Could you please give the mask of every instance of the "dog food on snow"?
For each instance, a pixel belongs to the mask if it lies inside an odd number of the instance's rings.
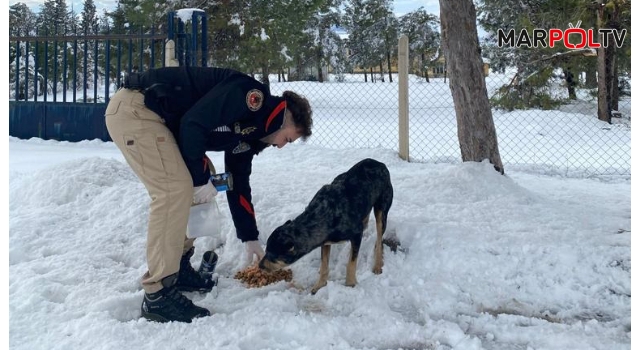
[[[234,277],[242,282],[250,288],[259,288],[283,280],[289,282],[292,280],[292,270],[279,270],[272,272],[267,272],[261,269],[256,265],[247,267],[243,270],[237,272]]]

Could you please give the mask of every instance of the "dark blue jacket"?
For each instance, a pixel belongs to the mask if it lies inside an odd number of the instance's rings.
[[[145,92],[145,104],[164,119],[167,126],[174,134],[187,167],[193,179],[193,186],[201,186],[209,182],[209,172],[203,160],[207,151],[225,151],[225,170],[233,175],[233,190],[226,192],[229,205],[238,236],[242,241],[257,240],[258,234],[251,194],[250,179],[253,157],[269,145],[259,140],[282,127],[286,105],[282,97],[271,96],[268,87],[249,76],[235,70],[207,67],[165,67],[150,70],[142,74],[143,87],[147,88]]]

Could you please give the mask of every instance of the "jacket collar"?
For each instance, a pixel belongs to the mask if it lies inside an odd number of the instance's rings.
[[[278,97],[271,97],[266,104],[270,108],[266,109],[269,111],[263,124],[261,132],[264,132],[265,135],[269,135],[278,130],[283,126],[284,121],[284,117],[286,110],[286,102],[284,98]]]

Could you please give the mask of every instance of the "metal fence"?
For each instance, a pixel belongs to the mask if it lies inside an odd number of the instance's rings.
[[[537,172],[574,176],[630,176],[631,142],[631,108],[630,95],[621,97],[616,117],[611,124],[597,120],[597,101],[593,89],[577,89],[577,98],[548,110],[532,109],[507,111],[495,108],[493,114],[502,161],[506,169],[532,169]],[[20,63],[20,57],[14,61],[13,72],[25,72],[24,79],[16,76],[11,80],[10,101],[10,133],[23,128],[19,137],[45,137],[54,139],[76,141],[78,137],[88,133],[78,133],[78,129],[86,130],[93,123],[84,119],[99,118],[101,134],[91,131],[94,138],[105,139],[102,113],[100,109],[91,116],[84,110],[76,108],[77,114],[61,112],[51,116],[39,112],[45,101],[49,107],[83,107],[78,102],[104,108],[104,103],[115,90],[122,71],[132,69],[132,54],[127,55],[128,62],[120,66],[120,43],[134,38],[107,38],[107,44],[101,46],[90,40],[103,39],[82,37],[80,46],[76,40],[70,47],[65,41],[78,38],[53,38],[38,45],[56,45],[61,40],[75,58],[81,51],[99,56],[97,47],[108,49],[115,45],[116,63],[107,64],[88,67],[81,62],[73,64],[72,79],[47,80],[47,75],[31,74],[31,69],[39,73],[43,67]],[[277,76],[272,77],[271,89],[274,94],[280,94],[285,90],[295,91],[308,97],[314,110],[314,134],[307,142],[311,144],[340,149],[361,148],[381,148],[399,151],[398,92],[398,73],[373,73],[358,73],[335,75],[330,74],[325,82],[302,81],[278,82]],[[409,75],[409,156],[411,161],[437,163],[455,163],[461,161],[455,111],[444,67],[432,67],[429,78],[413,74]],[[489,70],[486,79],[489,97],[496,96],[500,87],[511,81],[515,72],[496,73]],[[551,80],[548,93],[561,97],[567,94],[563,79],[559,77]],[[16,51],[34,49],[38,41],[28,38],[12,38]],[[87,69],[94,74],[91,84],[87,84]],[[34,119],[23,116],[22,110],[33,112]],[[48,94],[38,97],[44,89],[40,87],[49,87]],[[67,68],[66,54],[62,54],[62,65]],[[77,87],[76,77],[81,77],[84,83]],[[127,45],[134,51],[138,45]],[[45,58],[44,62],[57,62]]]
[[[577,89],[578,98],[549,110],[535,109],[509,111],[493,108],[493,117],[497,132],[499,149],[505,169],[528,170],[548,174],[580,177],[599,176],[629,176],[631,169],[631,108],[630,95],[620,99],[619,113],[610,124],[597,119],[597,101],[593,90]],[[272,83],[272,91],[279,94],[284,90],[293,90],[308,97],[314,110],[314,134],[306,143],[332,148],[383,148],[399,151],[398,100],[398,75],[385,73],[384,79],[379,75],[365,82],[364,74],[354,74],[337,77],[330,75],[329,80],[322,83],[312,82]],[[435,163],[452,163],[461,162],[455,111],[447,76],[431,76],[428,83],[424,77],[409,75],[409,156],[411,161]],[[489,97],[495,96],[499,88],[512,79],[514,72],[499,73],[489,72],[486,81]],[[552,81],[553,93],[561,95],[566,91],[561,78]]]
[[[172,12],[168,14],[167,32],[156,33],[154,29],[132,28],[125,30],[99,32],[97,27],[93,33],[73,33],[48,35],[45,31],[36,36],[10,36],[9,97],[9,132],[11,136],[23,138],[35,137],[65,141],[80,141],[86,139],[110,140],[104,121],[104,110],[109,99],[121,84],[124,74],[149,68],[183,64],[195,66],[206,64],[206,19],[202,12],[193,10],[189,27]]]

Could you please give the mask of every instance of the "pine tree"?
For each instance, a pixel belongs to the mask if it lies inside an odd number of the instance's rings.
[[[52,36],[69,34],[73,32],[73,28],[71,28],[71,20],[68,8],[65,0],[45,0],[45,1],[38,17],[38,27],[43,29],[46,34]]]
[[[390,2],[386,0],[353,0],[345,7],[345,26],[349,33],[348,47],[351,52],[350,60],[357,66],[365,71],[368,69],[372,71],[373,67],[381,65],[383,60],[388,57],[387,55],[397,44],[397,35],[393,34],[393,30],[395,21],[390,20],[391,11]],[[367,81],[367,75],[364,73],[365,81]],[[372,74],[372,82],[374,78]]]
[[[336,33],[332,29],[341,24],[341,16],[337,9],[337,5],[329,1],[321,11],[311,18],[308,24],[309,32],[313,33],[313,46],[316,53],[316,77],[319,82],[324,82],[325,78],[323,72],[323,67],[326,67],[334,56],[340,57],[340,54],[344,52],[342,41]],[[343,64],[339,60],[333,60],[339,72],[343,70]]]
[[[62,87],[63,75],[66,70],[61,66],[65,52],[68,49],[64,43],[54,40],[41,46],[38,50],[38,56],[39,74],[43,74],[47,78],[46,85],[41,87],[50,93],[56,94]],[[52,37],[61,37],[73,33],[74,29],[72,19],[65,0],[46,0],[37,19],[38,35],[42,35]]]
[[[439,21],[437,16],[427,13],[423,6],[418,9],[406,14],[399,19],[399,31],[407,36],[409,40],[409,51],[410,73],[417,69],[429,82],[428,70],[441,55],[440,44]]]
[[[546,0],[524,0],[516,2],[504,0],[482,0],[479,7],[479,22],[489,35],[483,48],[483,53],[490,61],[493,71],[504,72],[506,68],[515,67],[518,71],[512,82],[502,87],[498,96],[493,99],[496,104],[507,109],[522,108],[553,108],[564,101],[551,98],[548,92],[552,79],[557,76],[556,72],[562,72],[568,98],[575,98],[575,88],[583,84],[593,87],[595,80],[596,58],[573,52],[560,45],[553,47],[524,48],[498,47],[497,29],[507,31],[512,29],[518,34],[522,29],[530,33],[535,28],[547,29],[554,28],[566,29],[570,23],[575,24],[581,20],[581,28],[597,28],[597,16],[600,2],[604,4],[604,12],[605,22],[609,15],[615,13],[616,4],[620,4],[620,17],[612,23],[604,23],[604,27],[610,28],[619,24],[621,29],[630,29],[630,17],[624,9],[630,8],[630,2],[626,0],[611,0],[594,2],[590,0],[568,0],[564,1]],[[613,54],[617,59],[604,60],[610,65],[603,71],[609,79],[616,79],[630,70],[630,50],[624,50],[617,54]],[[612,86],[612,106],[616,100],[614,96],[618,84],[612,82],[607,86]],[[583,82],[578,78],[584,74],[588,79]],[[619,73],[611,74],[616,68]]]
[[[10,6],[9,17],[9,36],[23,36],[36,35],[34,30],[36,23],[37,17],[35,13],[25,4],[20,2]]]
[[[99,79],[99,71],[94,71],[97,58],[95,50],[97,45],[99,50],[104,47],[105,43],[92,40],[82,40],[77,43],[77,55],[74,57],[76,69],[73,76],[68,79],[75,80],[76,84],[75,88],[84,92],[86,89],[90,89],[95,82],[95,79]],[[96,14],[96,7],[93,0],[84,0],[83,8],[79,17],[76,31],[79,37],[98,33],[98,18]],[[69,71],[73,71],[73,66],[71,66]],[[87,78],[84,82],[85,75]]]
[[[38,79],[33,67],[34,48],[33,45],[28,46],[26,42],[15,41],[9,43],[9,69],[10,97],[18,99],[24,99],[33,97],[34,93],[34,79]],[[35,31],[36,15],[23,3],[17,3],[10,6],[9,17],[9,37],[24,36],[31,36],[35,35]],[[18,79],[20,85],[17,97],[16,95],[16,83],[17,67],[16,63],[19,63],[20,73]],[[29,81],[27,89],[25,82],[25,77]]]
[[[84,2],[83,9],[81,14],[80,31],[82,33],[93,33],[97,32],[98,20],[96,13],[96,7],[93,0],[85,0]]]

